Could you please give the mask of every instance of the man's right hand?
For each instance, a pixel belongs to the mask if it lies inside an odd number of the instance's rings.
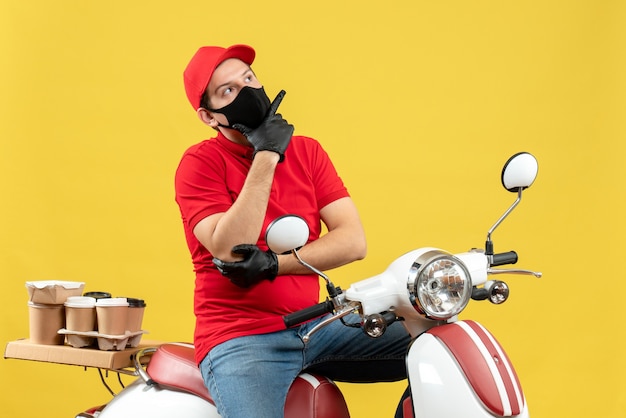
[[[290,124],[278,114],[276,112],[286,92],[282,89],[272,103],[267,116],[260,126],[255,129],[251,129],[244,125],[234,123],[233,127],[242,133],[248,140],[254,148],[255,154],[260,151],[271,151],[280,154],[280,161],[284,161],[284,154],[294,132],[294,126]]]

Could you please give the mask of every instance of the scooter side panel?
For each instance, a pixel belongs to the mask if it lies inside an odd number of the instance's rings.
[[[137,379],[111,400],[98,416],[98,418],[111,418],[164,417],[209,418],[221,418],[214,405],[199,397],[185,392],[159,388],[155,386],[147,386],[141,379]]]
[[[497,386],[489,383],[494,381],[493,372],[484,362],[476,362],[476,356],[469,353],[479,350],[473,339],[456,338],[458,333],[466,333],[465,324],[454,323],[434,328],[423,334],[414,341],[407,357],[407,364],[414,408],[416,416],[445,417],[451,416],[478,417],[508,416],[527,417],[528,411],[520,390],[520,398],[522,402],[518,409],[505,410],[503,406],[495,406],[502,398]],[[467,372],[459,363],[471,364]],[[455,355],[444,341],[448,343],[455,351]],[[477,391],[479,383],[481,388]]]

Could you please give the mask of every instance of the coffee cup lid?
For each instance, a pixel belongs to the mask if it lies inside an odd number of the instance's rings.
[[[92,297],[96,299],[109,298],[113,297],[112,296],[110,293],[101,291],[92,291],[90,292],[85,292],[83,295],[83,296]]]
[[[64,305],[67,307],[80,308],[93,308],[96,303],[96,299],[92,297],[80,296],[71,296],[67,298],[67,299]]]
[[[143,299],[135,298],[126,298],[128,302],[130,307],[146,307],[146,303],[145,302]]]
[[[98,299],[96,302],[96,306],[129,306],[129,304],[126,298],[104,298],[102,299]]]

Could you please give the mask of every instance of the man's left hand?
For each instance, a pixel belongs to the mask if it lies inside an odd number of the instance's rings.
[[[270,250],[265,251],[261,250],[258,246],[249,244],[241,244],[233,247],[231,252],[243,256],[243,260],[234,262],[225,262],[217,258],[213,258],[213,262],[220,272],[234,284],[245,289],[263,280],[274,280],[278,273],[278,262],[277,255]]]

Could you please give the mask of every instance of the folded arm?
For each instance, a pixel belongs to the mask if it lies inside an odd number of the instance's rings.
[[[358,212],[351,198],[347,197],[336,200],[324,207],[320,212],[322,220],[327,228],[328,232],[315,241],[306,245],[299,250],[299,254],[304,261],[322,271],[332,269],[364,258],[367,250],[365,234]],[[279,267],[278,274],[307,274],[312,273],[309,269],[301,265],[292,254],[278,255]]]
[[[256,244],[262,229],[275,171],[280,156],[276,153],[267,151],[257,152],[243,187],[238,197],[232,206],[226,212],[214,214],[203,219],[194,227],[193,232],[195,236],[206,249],[215,257],[225,261],[234,261],[242,258],[231,252],[233,247],[239,244]]]

